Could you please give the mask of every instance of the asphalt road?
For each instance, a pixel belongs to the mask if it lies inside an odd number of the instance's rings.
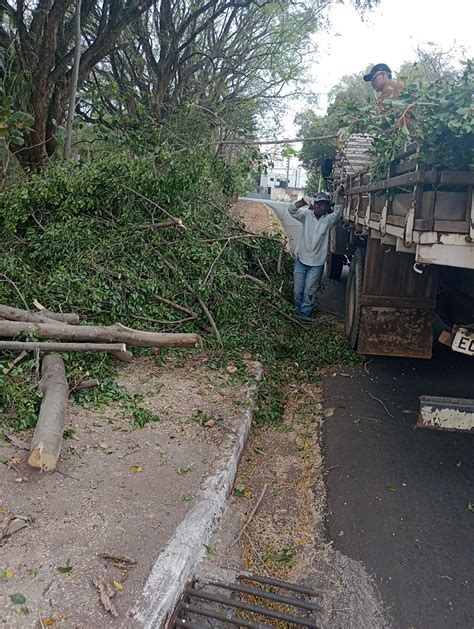
[[[392,617],[394,627],[431,629],[474,626],[474,514],[467,509],[468,502],[474,503],[474,434],[443,433],[414,428],[418,411],[418,397],[423,394],[474,398],[474,360],[439,347],[431,361],[390,358],[368,358],[367,365],[334,377],[327,377],[324,382],[326,409],[335,409],[326,422],[324,440],[329,510],[328,531],[336,549],[362,564],[373,578]],[[321,299],[322,308],[344,312],[344,280],[330,284]]]

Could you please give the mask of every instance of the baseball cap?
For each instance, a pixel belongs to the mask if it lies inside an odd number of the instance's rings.
[[[325,191],[320,191],[314,198],[314,202],[325,202],[331,204],[332,204],[332,200],[330,194]]]
[[[364,75],[363,79],[367,82],[370,82],[375,74],[379,72],[386,72],[389,76],[390,79],[391,77],[391,70],[390,68],[387,64],[381,63],[374,65],[368,74]]]

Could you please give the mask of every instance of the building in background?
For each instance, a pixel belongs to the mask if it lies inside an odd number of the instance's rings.
[[[306,184],[307,174],[305,170],[297,158],[293,157],[279,158],[274,160],[274,166],[268,169],[267,173],[261,174],[258,187],[258,192],[266,197],[275,200],[291,201],[301,195]]]

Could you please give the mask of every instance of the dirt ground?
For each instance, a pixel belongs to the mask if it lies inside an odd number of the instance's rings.
[[[12,516],[25,527],[2,540],[0,570],[0,619],[4,627],[56,627],[75,628],[117,626],[134,627],[134,621],[126,616],[141,589],[155,559],[179,523],[191,508],[203,482],[218,464],[220,446],[241,419],[248,405],[245,380],[253,377],[253,362],[245,374],[232,367],[213,369],[206,357],[188,359],[169,359],[161,367],[153,359],[138,358],[130,365],[119,367],[117,381],[129,395],[140,396],[138,406],[156,415],[159,419],[133,431],[130,405],[117,403],[99,408],[69,405],[67,424],[71,438],[65,440],[57,472],[49,474],[39,472],[26,466],[28,451],[1,440],[0,453],[5,464],[0,466],[0,540],[3,533],[2,525]],[[93,581],[102,578],[117,609],[118,619],[105,611]],[[31,434],[23,433],[20,438],[27,448]]]
[[[243,222],[247,229],[253,233],[258,234],[266,233],[271,234],[285,235],[278,218],[272,209],[264,203],[245,200],[241,200],[234,204],[229,212],[231,216],[239,218]]]

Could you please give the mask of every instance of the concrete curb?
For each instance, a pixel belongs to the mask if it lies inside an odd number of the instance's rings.
[[[249,386],[247,396],[252,405],[245,413],[245,417],[237,433],[233,433],[223,450],[223,459],[227,459],[216,473],[207,479],[203,490],[195,507],[180,524],[168,544],[155,561],[141,594],[128,615],[136,621],[137,625],[149,629],[159,629],[164,627],[167,618],[174,609],[185,587],[195,574],[206,553],[205,545],[209,543],[214,530],[222,515],[234,483],[239,462],[248,438],[254,413],[256,392],[262,376],[262,368],[260,363],[256,363],[255,382]]]

